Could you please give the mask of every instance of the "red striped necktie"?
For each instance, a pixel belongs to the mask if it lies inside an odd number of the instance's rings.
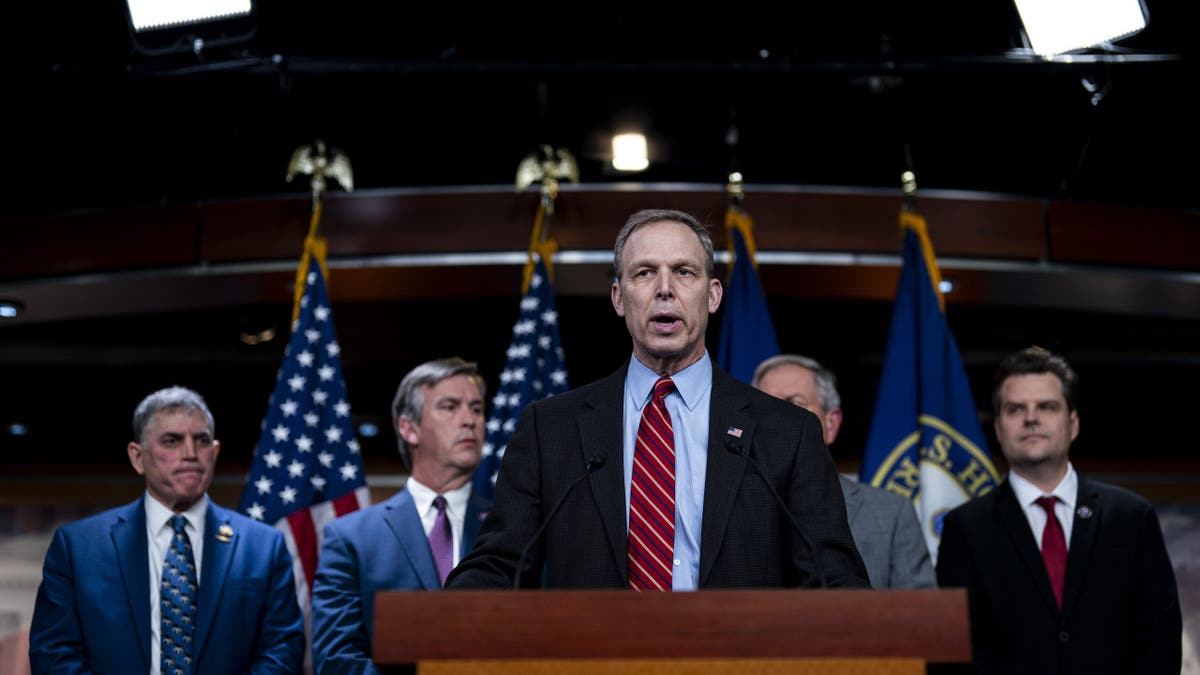
[[[670,378],[664,376],[655,383],[650,402],[644,407],[636,438],[631,487],[628,550],[630,588],[637,590],[671,590],[672,582],[675,521],[675,446],[671,418],[663,399],[676,388]]]

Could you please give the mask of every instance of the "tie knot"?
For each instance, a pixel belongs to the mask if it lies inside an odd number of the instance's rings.
[[[660,377],[655,383],[652,392],[653,398],[660,400],[664,399],[670,393],[675,390],[675,386],[670,377]]]
[[[1044,509],[1049,514],[1053,515],[1057,499],[1055,496],[1043,496],[1036,499],[1036,503]]]
[[[175,515],[170,519],[170,523],[175,533],[180,535],[185,534],[185,527],[187,522],[185,517],[181,515]]]
[[[444,496],[439,494],[435,498],[433,501],[433,505],[438,511],[440,513],[445,511],[447,507],[447,501]]]

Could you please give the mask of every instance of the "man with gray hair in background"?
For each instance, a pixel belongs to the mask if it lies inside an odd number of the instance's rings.
[[[935,573],[912,503],[901,496],[840,476],[848,520],[855,542],[866,566],[872,586],[877,589],[915,589],[936,587]],[[834,373],[812,358],[794,354],[782,354],[765,360],[756,367],[752,383],[761,390],[813,412],[821,420],[826,446],[834,442],[842,422],[841,402]]]
[[[397,434],[400,456],[412,472],[403,490],[386,501],[331,521],[326,525],[313,591],[313,640],[314,662],[318,673],[378,673],[370,659],[373,639],[374,598],[376,591],[396,589],[441,590],[447,575],[472,545],[490,502],[472,490],[472,477],[480,462],[484,430],[485,384],[474,363],[455,357],[421,363],[402,379],[392,403],[393,427]]]
[[[214,435],[214,418],[199,393],[175,386],[152,393],[137,406],[133,419],[133,440],[126,447],[133,469],[145,478],[146,492],[136,501],[57,529],[47,553],[31,626],[30,659],[33,673],[81,672],[216,675],[241,672],[294,674],[302,667],[305,641],[302,620],[296,598],[291,563],[281,532],[212,503],[207,496],[220,446]]]

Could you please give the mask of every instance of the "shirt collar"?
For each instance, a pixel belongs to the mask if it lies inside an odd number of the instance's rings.
[[[712,384],[712,365],[706,350],[701,358],[694,363],[670,376],[687,410],[693,410],[702,398],[705,391]],[[640,409],[649,401],[655,382],[660,378],[659,374],[647,367],[635,358],[631,358],[626,378],[626,390],[635,406]]]
[[[424,514],[431,508],[434,500],[438,494],[433,489],[426,486],[410,476],[407,481],[406,488],[410,491],[416,507],[419,514]],[[463,486],[443,493],[447,503],[448,514],[458,516],[465,514],[470,495],[472,481],[467,481]]]
[[[1046,494],[1039,487],[1011,470],[1007,477],[1019,503],[1025,509],[1035,504],[1036,500]],[[1068,462],[1068,469],[1062,480],[1049,494],[1065,504],[1069,511],[1074,511],[1078,486],[1078,476],[1070,462]]]
[[[168,526],[170,519],[176,514],[152,496],[147,492],[144,499],[146,519],[150,532],[157,532]],[[195,504],[180,515],[184,516],[193,531],[198,532],[202,530],[201,525],[203,524],[209,499],[205,493]]]

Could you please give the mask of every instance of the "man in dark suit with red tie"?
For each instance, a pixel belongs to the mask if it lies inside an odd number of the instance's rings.
[[[616,278],[611,288],[612,305],[632,336],[633,357],[615,373],[595,383],[527,405],[508,444],[498,478],[494,505],[472,550],[450,576],[446,588],[512,587],[515,573],[523,586],[545,585],[562,588],[631,588],[641,590],[684,590],[743,587],[832,586],[867,587],[866,571],[851,536],[835,467],[824,444],[820,422],[811,413],[741,383],[712,364],[704,344],[708,316],[719,308],[723,289],[713,273],[713,245],[706,228],[689,214],[664,209],[635,212],[618,235],[614,249]]]
[[[1076,375],[1064,358],[1039,348],[1028,348],[1003,359],[997,372],[993,397],[995,433],[1010,468],[1009,478],[994,491],[954,509],[945,518],[937,565],[939,586],[968,588],[973,650],[973,672],[1069,674],[1140,673],[1178,674],[1181,666],[1181,615],[1174,575],[1154,508],[1143,497],[1078,475],[1068,459],[1069,446],[1079,433]]]

